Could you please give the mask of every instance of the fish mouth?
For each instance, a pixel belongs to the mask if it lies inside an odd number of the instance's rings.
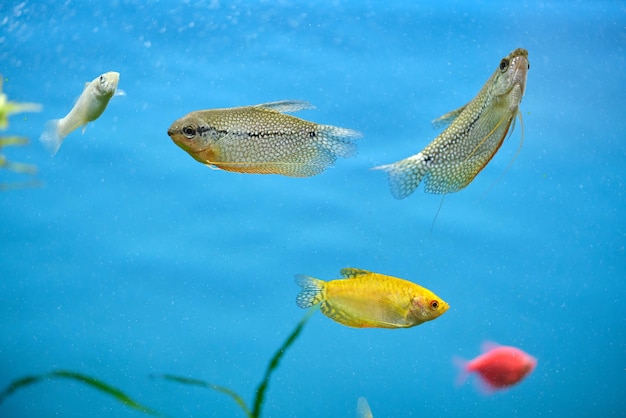
[[[510,85],[503,92],[498,94],[498,96],[503,97],[510,97],[512,93],[517,98],[513,100],[516,104],[520,103],[525,92],[527,72],[527,62],[523,61],[520,63],[516,63],[515,68],[510,76]],[[526,63],[526,67],[524,67],[524,63]]]
[[[529,62],[526,56],[518,56],[514,64],[514,68],[512,76],[512,83],[511,90],[517,86],[521,89],[521,94],[524,95],[528,69],[529,71]]]

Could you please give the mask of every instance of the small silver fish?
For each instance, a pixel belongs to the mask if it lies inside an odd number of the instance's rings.
[[[85,130],[87,123],[95,120],[103,113],[109,101],[116,91],[120,74],[117,72],[107,72],[95,78],[93,81],[86,83],[83,91],[70,112],[63,118],[47,122],[45,130],[39,139],[49,151],[53,154],[57,152],[66,136],[79,127],[83,125],[83,134]]]
[[[196,160],[210,167],[233,172],[263,174],[277,174],[295,177],[306,177],[318,174],[334,163],[338,156],[346,158],[354,154],[356,150],[355,140],[361,134],[351,129],[313,123],[282,112],[294,112],[312,107],[309,103],[301,101],[279,101],[251,106],[194,111],[175,121],[167,131],[173,142]]]
[[[456,192],[466,187],[493,157],[502,144],[512,124],[514,130],[515,118],[519,113],[519,105],[525,91],[529,63],[527,50],[518,48],[501,60],[499,66],[474,99],[465,105],[440,117],[433,122],[436,126],[441,125],[449,125],[444,131],[419,153],[392,164],[374,167],[387,172],[393,196],[399,199],[405,198],[415,190],[421,181],[425,180],[425,191],[429,193],[444,194]]]

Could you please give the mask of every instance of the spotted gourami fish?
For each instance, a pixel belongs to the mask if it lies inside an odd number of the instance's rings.
[[[459,359],[455,359],[455,363],[460,367],[461,372],[457,380],[457,384],[462,384],[470,373],[477,373],[480,377],[484,384],[484,390],[488,392],[507,388],[518,383],[531,373],[537,365],[537,360],[532,356],[517,348],[508,346],[501,346],[490,342],[483,344],[483,354],[470,361],[466,361]]]
[[[399,199],[405,198],[415,190],[421,181],[425,180],[425,191],[430,193],[445,194],[459,191],[468,185],[493,157],[502,144],[510,128],[512,134],[517,114],[521,115],[518,109],[524,93],[529,65],[527,49],[518,48],[501,60],[499,66],[474,99],[465,105],[436,119],[433,124],[445,126],[449,125],[445,130],[419,153],[392,164],[374,167],[388,172],[391,191],[394,196]]]
[[[104,111],[111,98],[115,94],[119,80],[119,72],[107,72],[97,77],[92,81],[86,83],[84,89],[71,110],[64,118],[47,122],[45,130],[39,139],[49,151],[54,154],[58,151],[65,137],[73,131],[83,125],[83,134],[85,130],[87,123],[93,121],[99,117]]]
[[[412,282],[394,277],[354,268],[344,268],[340,272],[343,278],[326,282],[306,275],[296,275],[296,283],[304,289],[297,295],[296,302],[299,307],[306,308],[319,304],[322,313],[335,321],[347,326],[358,328],[405,328],[412,327],[437,318],[448,310],[449,305],[434,293]]]
[[[355,153],[356,147],[353,141],[361,135],[357,131],[328,125],[322,125],[303,120],[282,112],[294,112],[312,107],[309,103],[300,101],[280,101],[252,106],[196,111],[190,113],[174,122],[168,130],[168,134],[175,143],[198,161],[211,167],[239,173],[274,174],[296,177],[306,177],[318,174],[334,163],[337,156],[347,158]]]

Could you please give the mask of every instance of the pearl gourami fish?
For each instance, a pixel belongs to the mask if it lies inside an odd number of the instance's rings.
[[[529,63],[527,50],[518,48],[501,60],[499,66],[488,80],[475,98],[465,105],[432,121],[435,126],[449,126],[436,138],[419,153],[392,164],[374,167],[388,172],[390,187],[393,196],[399,199],[405,198],[413,192],[423,179],[425,183],[425,191],[429,193],[444,194],[456,192],[466,187],[493,157],[502,144],[509,131],[513,132],[516,115],[521,116],[519,108],[525,89]]]
[[[288,115],[283,112],[294,112],[312,107],[309,103],[300,101],[281,101],[251,106],[195,111],[175,121],[168,130],[168,134],[174,142],[196,160],[210,167],[232,172],[264,174],[277,174],[294,177],[306,177],[319,174],[334,163],[337,157],[350,157],[356,152],[356,146],[353,141],[361,136],[357,131],[328,125],[321,125]]]
[[[457,380],[457,384],[461,384],[466,379],[468,374],[473,373],[477,373],[484,385],[483,389],[490,392],[507,388],[518,383],[531,373],[537,365],[537,361],[534,357],[515,347],[503,346],[494,343],[488,342],[483,344],[483,349],[484,353],[470,361],[455,359],[455,361],[462,371]]]
[[[405,328],[412,327],[437,318],[449,309],[449,305],[439,297],[429,290],[409,281],[394,277],[354,268],[345,268],[340,271],[342,278],[326,282],[306,275],[296,275],[296,282],[303,290],[297,295],[296,302],[299,307],[307,308],[320,304],[320,309],[323,314],[341,324],[357,328]]]
[[[66,116],[61,119],[51,120],[46,124],[46,128],[40,139],[46,148],[53,154],[57,152],[66,136],[83,125],[83,134],[88,123],[95,120],[103,113],[111,98],[115,94],[119,80],[119,72],[107,72],[95,78],[93,81],[86,83],[83,91],[77,100],[74,106]]]

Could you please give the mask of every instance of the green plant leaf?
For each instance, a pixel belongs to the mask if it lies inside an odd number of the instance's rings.
[[[228,388],[222,386],[216,385],[197,379],[190,378],[174,375],[167,374],[160,376],[161,378],[183,384],[188,385],[198,386],[211,389],[225,394],[231,397],[243,410],[248,417],[252,417],[251,413],[244,401],[242,397],[232,390]]]
[[[297,325],[280,348],[275,353],[269,363],[263,379],[257,388],[256,395],[251,417],[256,418],[260,417],[261,412],[261,408],[263,404],[266,390],[267,390],[272,372],[277,368],[281,359],[284,355],[287,349],[295,342],[312,313],[316,311],[317,307],[310,309],[309,310]]]
[[[247,407],[242,397],[232,390],[225,387],[212,384],[201,380],[168,374],[157,376],[164,379],[187,385],[191,385],[198,386],[218,391],[231,397],[242,409],[248,418],[259,418],[261,413],[261,408],[263,404],[267,387],[268,387],[271,375],[278,366],[287,349],[295,342],[312,313],[317,310],[317,306],[309,310],[298,324],[279,349],[275,352],[268,365],[263,379],[256,389],[256,394],[254,403],[254,407],[252,411]]]
[[[46,380],[58,378],[69,379],[85,384],[113,397],[120,402],[131,408],[150,415],[160,415],[155,411],[142,405],[132,399],[120,390],[92,377],[72,371],[62,370],[57,370],[45,374],[34,376],[27,376],[14,381],[0,393],[0,404],[9,396],[18,389]]]

